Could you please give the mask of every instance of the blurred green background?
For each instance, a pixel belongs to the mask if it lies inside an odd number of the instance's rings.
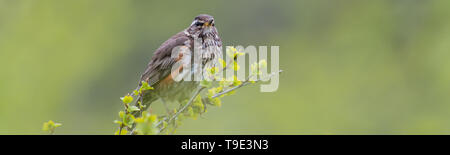
[[[194,1],[94,0],[0,0],[0,134],[45,134],[41,131],[42,123],[51,119],[64,125],[56,130],[56,134],[112,134],[117,129],[113,121],[122,107],[119,98],[135,88],[140,75],[157,47],[172,35],[186,28],[197,14],[205,13],[213,15],[224,45],[280,45],[280,69],[285,70],[281,76],[278,91],[273,93],[261,93],[258,86],[251,86],[240,89],[237,94],[224,98],[222,107],[211,107],[202,119],[185,121],[177,134],[450,134],[450,0],[387,0],[365,1],[354,0],[244,1]]]

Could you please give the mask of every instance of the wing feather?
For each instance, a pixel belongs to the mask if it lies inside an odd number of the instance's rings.
[[[155,85],[160,81],[164,79],[168,76],[169,76],[171,72],[171,67],[180,59],[176,56],[172,56],[172,51],[175,47],[184,46],[189,47],[187,48],[191,49],[191,38],[184,34],[184,32],[180,32],[172,37],[161,45],[155,52],[145,71],[142,75],[141,77],[141,81],[147,81],[151,86]]]

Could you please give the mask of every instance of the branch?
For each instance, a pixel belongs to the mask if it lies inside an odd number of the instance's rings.
[[[158,127],[166,121],[167,121],[167,125],[171,123],[190,106],[191,106],[196,97],[203,91],[206,87],[199,86],[198,88],[193,94],[188,102],[172,116],[171,117],[169,116],[165,117],[156,124],[157,128]],[[246,80],[241,83],[241,84],[236,86],[220,92],[212,96],[212,98],[216,98],[221,96],[225,94],[238,89],[244,86],[248,85],[253,84],[251,80],[250,82],[250,78],[253,76],[248,76]],[[276,73],[274,72],[270,74],[265,78],[269,78],[275,75]],[[160,133],[166,129],[166,126],[165,126],[161,128],[160,129],[158,133]],[[135,130],[134,126],[131,130],[130,134],[135,134],[134,130]],[[255,83],[261,81],[261,78],[255,81],[253,82]],[[281,73],[283,71],[281,70],[277,73]],[[202,100],[207,99],[209,98],[202,98]],[[207,103],[210,104],[212,103]]]
[[[179,114],[183,113],[192,103],[193,101],[202,90],[206,88],[207,87],[200,87],[193,95],[190,99],[188,103],[183,107],[174,115],[167,121],[167,124],[170,124],[173,120],[177,118]],[[249,76],[246,80],[239,85],[226,90],[222,91],[219,93],[215,94],[212,98],[216,98],[221,96],[225,94],[240,88],[247,85],[252,84],[250,80],[250,78],[253,76]],[[158,122],[157,126],[159,126],[163,121],[167,120],[167,117],[165,118],[159,122]],[[275,72],[274,72],[268,75],[270,76],[267,77],[271,77],[275,75]],[[165,129],[165,127],[164,127],[160,129],[159,133]],[[261,79],[257,79],[259,80],[254,81],[255,83],[261,81]],[[281,73],[283,71],[281,70],[277,73]]]
[[[185,105],[181,105],[179,110],[174,113],[168,112],[168,115],[161,117],[159,121],[156,115],[146,115],[146,117],[142,116],[134,120],[138,121],[141,123],[151,123],[151,132],[160,131],[155,134],[160,134],[172,123],[174,123],[174,130],[176,127],[178,122],[173,120],[177,120],[180,115],[185,112],[188,108],[189,116],[197,116],[197,114],[202,114],[196,105],[195,111],[193,114],[190,108],[195,100],[203,90],[209,88],[211,85],[211,83],[207,83],[206,85],[201,83]],[[263,78],[258,79],[254,81],[250,81],[251,78],[260,74],[259,70],[267,65],[265,60],[251,65],[253,71],[254,65],[258,68],[257,73],[250,74],[245,81],[239,82],[239,85],[235,85],[237,81],[236,77],[232,77],[234,78],[233,84],[231,85],[224,86],[225,83],[220,83],[220,88],[213,90],[215,92],[219,89],[222,91],[205,98],[200,97],[203,104],[203,106],[199,108],[204,110],[202,112],[206,112],[207,104],[214,105],[220,104],[220,100],[219,97],[221,97],[244,86],[258,82],[262,79],[269,78],[274,75],[282,72],[281,69],[278,73],[274,72]],[[230,59],[228,63],[225,63],[225,61],[221,61],[223,69],[218,72],[218,74],[223,74],[223,72],[231,67],[236,67],[236,61],[235,63],[237,57],[246,54],[236,50],[235,48],[232,48],[230,52],[234,59]],[[128,103],[132,101],[126,102],[124,100],[125,106],[125,113],[124,122],[117,122],[122,125],[119,128],[119,135],[124,128],[131,132],[128,134],[137,134],[136,124],[134,121],[131,126],[123,126],[123,123],[128,123],[128,115],[129,111]],[[133,91],[133,95],[137,97],[136,103],[142,102],[142,96],[141,92],[145,84],[145,89],[150,89],[151,87],[145,81],[141,81],[138,87]],[[145,109],[139,103],[139,112],[143,112]],[[211,67],[211,71],[214,80],[215,76],[216,68],[214,68],[214,73]],[[136,111],[136,107],[132,105],[132,111]],[[223,89],[224,87],[229,89],[225,90]],[[228,48],[226,53],[228,54]]]
[[[197,89],[197,90],[190,99],[187,104],[174,114],[167,122],[169,124],[175,119],[183,112],[191,105],[193,101],[197,96],[205,87],[201,87]],[[156,125],[159,126],[163,121],[167,120],[165,119],[161,121]],[[164,127],[160,129],[159,133],[165,129],[165,127]]]
[[[222,91],[221,92],[216,94],[211,97],[214,98],[215,98],[223,95],[227,93],[240,88],[247,85],[252,84],[249,80],[252,76],[249,76],[246,80],[239,85],[226,90]],[[275,75],[275,72],[274,72],[268,75],[270,76],[267,77],[271,77]],[[254,81],[255,83],[261,81],[261,79],[257,79],[259,80]],[[279,70],[279,74],[280,73],[284,70]]]

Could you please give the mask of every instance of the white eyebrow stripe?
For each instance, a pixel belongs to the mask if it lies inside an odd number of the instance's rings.
[[[197,21],[198,20],[194,20],[191,24],[191,26],[195,24]]]

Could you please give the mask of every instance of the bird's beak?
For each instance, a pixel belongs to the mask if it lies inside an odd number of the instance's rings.
[[[206,26],[210,26],[212,24],[209,22],[205,22],[204,25]]]

